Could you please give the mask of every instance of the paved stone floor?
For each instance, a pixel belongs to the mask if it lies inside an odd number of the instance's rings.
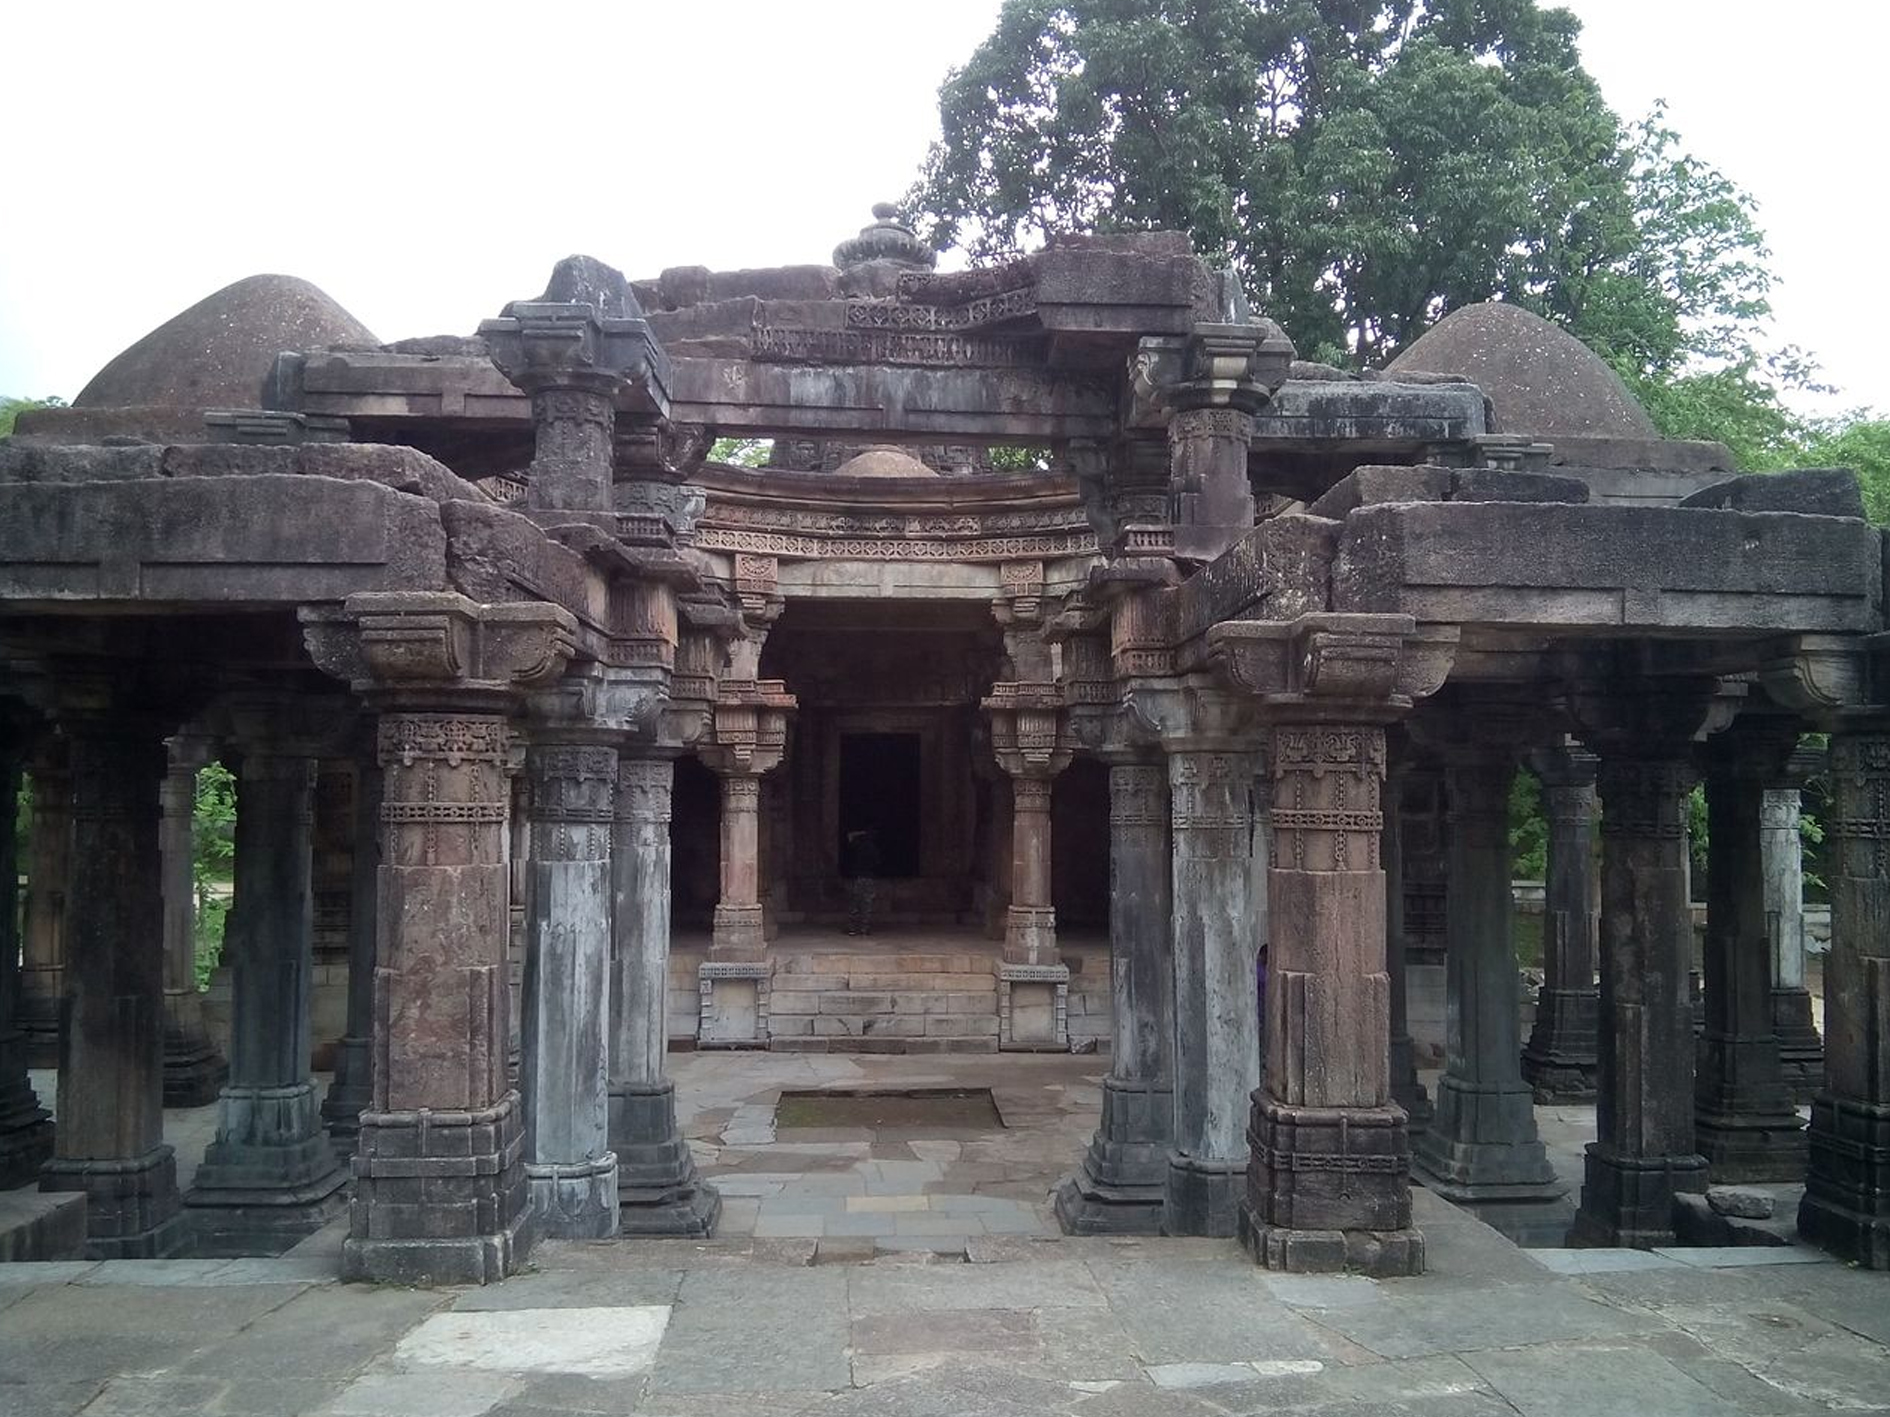
[[[715,1241],[540,1245],[528,1272],[488,1290],[378,1290],[335,1284],[332,1228],[281,1259],[0,1266],[0,1415],[331,1414],[335,1417],[553,1417],[604,1412],[726,1417],[811,1413],[831,1417],[1197,1417],[1287,1411],[1347,1417],[1389,1413],[1547,1416],[1890,1411],[1890,1275],[1861,1273],[1803,1248],[1669,1251],[1523,1251],[1422,1191],[1415,1200],[1431,1253],[1429,1274],[1406,1281],[1268,1275],[1227,1242],[1052,1239],[1046,1192],[1094,1126],[1099,1058],[918,1058],[694,1053],[673,1059],[693,1145],[728,1193],[729,1223]],[[783,1087],[990,1086],[1008,1125],[1002,1132],[909,1136],[872,1132],[774,1132],[772,1100]]]

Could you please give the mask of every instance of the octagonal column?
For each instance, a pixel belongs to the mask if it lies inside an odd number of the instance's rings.
[[[72,825],[72,783],[67,742],[61,734],[43,733],[29,763],[33,801],[26,860],[27,882],[23,924],[21,984],[16,1013],[23,1031],[30,1067],[58,1067]]]
[[[1110,1070],[1103,1080],[1102,1120],[1077,1171],[1057,1192],[1056,1212],[1065,1231],[1076,1234],[1160,1234],[1168,1156],[1173,1136],[1173,1068],[1174,1030],[1170,887],[1169,793],[1164,767],[1142,762],[1116,762],[1110,766],[1110,935],[1112,1030]]]
[[[1841,722],[1832,735],[1828,759],[1833,794],[1831,818],[1827,824],[1828,883],[1832,904],[1832,945],[1825,964],[1825,1085],[1812,1106],[1806,1191],[1799,1210],[1798,1229],[1807,1239],[1868,1269],[1890,1269],[1890,724],[1878,717]]]
[[[713,914],[711,957],[720,960],[756,961],[762,959],[766,944],[760,892],[759,829],[760,773],[731,769],[720,772],[720,895]]]
[[[676,1121],[673,1082],[666,1076],[668,969],[671,913],[671,823],[674,763],[670,757],[638,756],[626,748],[619,759],[613,831],[613,908],[609,1003],[609,1139],[618,1163],[619,1226],[625,1235],[706,1236],[712,1232],[722,1207],[719,1192],[702,1180]]]
[[[611,841],[617,778],[617,750],[592,741],[562,741],[543,728],[527,752],[532,835],[527,886],[528,941],[524,975],[522,1088],[525,1106],[525,1173],[540,1235],[596,1240],[616,1233],[618,1223],[617,1160],[608,1138],[608,1008],[611,941]]]
[[[1061,1051],[1067,1048],[1068,968],[1058,961],[1055,914],[1051,888],[1052,848],[1051,802],[1054,779],[1072,760],[1061,690],[1054,682],[1035,679],[997,682],[982,705],[990,716],[994,754],[1012,785],[1011,874],[1003,954],[997,966],[1000,1049]],[[1041,590],[1041,567],[1006,568],[1015,593],[1004,605],[1007,650],[1014,665],[1034,674],[1048,674],[1047,649],[1040,635],[1018,627],[1034,623],[1041,609],[1029,591]]]
[[[53,1127],[30,1082],[27,1037],[17,1018],[20,994],[19,875],[14,832],[0,829],[0,1191],[32,1182],[52,1151]],[[0,710],[0,803],[14,803],[19,789],[28,722],[23,715],[17,717]]]
[[[207,1033],[196,978],[196,885],[194,877],[194,812],[198,771],[215,760],[215,742],[201,735],[183,734],[168,739],[169,769],[161,789],[161,847],[164,906],[163,934],[166,1018],[164,1077],[164,1100],[166,1107],[197,1107],[215,1101],[229,1068]]]
[[[1790,783],[1767,787],[1761,803],[1761,845],[1765,909],[1773,956],[1772,1013],[1786,1087],[1797,1101],[1811,1100],[1823,1085],[1824,1043],[1813,1021],[1811,996],[1806,984],[1806,947],[1801,790],[1802,775],[1822,755],[1794,754]]]
[[[1544,981],[1538,993],[1535,1023],[1522,1055],[1522,1071],[1538,1102],[1580,1102],[1595,1096],[1598,994],[1596,979],[1598,941],[1593,879],[1596,759],[1580,749],[1558,748],[1532,753],[1529,763],[1542,786],[1548,833],[1543,931]]]
[[[279,1253],[341,1213],[346,1177],[324,1132],[310,1066],[310,1010],[313,963],[311,838],[318,746],[311,738],[278,736],[271,718],[295,714],[296,704],[253,705],[241,713],[233,897],[226,940],[233,980],[229,1078],[220,1093],[217,1131],[185,1197],[198,1252],[209,1254]]]
[[[357,749],[351,850],[347,1019],[337,1052],[334,1076],[322,1109],[333,1146],[342,1157],[352,1157],[359,1133],[361,1113],[372,1105],[372,1045],[378,882],[381,854],[382,777],[371,753]],[[374,741],[371,724],[367,742]]]
[[[1695,1044],[1687,978],[1693,950],[1687,886],[1686,799],[1693,783],[1690,737],[1705,715],[1709,691],[1676,691],[1630,690],[1601,708],[1585,737],[1600,759],[1598,782],[1602,811],[1601,975],[1598,1051],[1597,1139],[1586,1148],[1584,1185],[1571,1239],[1582,1245],[1649,1247],[1673,1243],[1673,1196],[1706,1186],[1706,1161],[1696,1150],[1693,1110]]]
[[[103,708],[76,711],[64,722],[73,780],[71,860],[85,866],[84,878],[74,880],[65,921],[64,1004],[54,1156],[41,1171],[41,1190],[84,1192],[87,1198],[87,1255],[95,1259],[168,1257],[184,1243],[173,1151],[162,1139],[163,979],[158,790],[167,768],[163,740],[168,725]]]
[[[1407,948],[1402,807],[1404,784],[1399,748],[1388,741],[1388,770],[1382,800],[1384,824],[1380,846],[1380,859],[1386,882],[1386,969],[1389,982],[1389,1062],[1391,1095],[1407,1113],[1409,1134],[1415,1139],[1427,1129],[1434,1113],[1432,1102],[1417,1073],[1414,1041],[1409,1030],[1408,1009]]]
[[[1248,1162],[1247,1111],[1260,1074],[1256,962],[1259,942],[1251,913],[1254,755],[1229,742],[1214,746],[1176,745],[1168,753],[1172,854],[1171,920],[1175,1019],[1174,1135],[1164,1195],[1163,1230],[1170,1235],[1234,1235]]]

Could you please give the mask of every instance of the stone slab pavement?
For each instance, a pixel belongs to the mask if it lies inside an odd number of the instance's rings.
[[[1554,1417],[1890,1412],[1890,1275],[1859,1272],[1805,1247],[1661,1251],[1525,1251],[1424,1191],[1414,1195],[1430,1270],[1414,1280],[1274,1275],[1256,1268],[1231,1241],[1057,1238],[1046,1208],[1049,1189],[1078,1153],[1095,1121],[1102,1061],[1094,1058],[856,1058],[828,1055],[699,1054],[674,1058],[685,1130],[734,1214],[715,1240],[540,1244],[527,1271],[496,1287],[415,1291],[336,1283],[337,1227],[274,1259],[0,1265],[0,1417],[198,1413],[219,1417],[565,1417],[602,1412],[677,1417],[1024,1417],[1212,1417],[1279,1412]],[[999,1132],[777,1134],[772,1105],[784,1087],[991,1086],[1007,1126]]]

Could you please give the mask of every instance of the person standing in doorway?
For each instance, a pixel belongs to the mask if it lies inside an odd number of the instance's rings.
[[[846,859],[843,865],[848,884],[849,916],[847,932],[850,936],[871,935],[873,909],[876,900],[880,855],[876,834],[871,828],[848,832]]]

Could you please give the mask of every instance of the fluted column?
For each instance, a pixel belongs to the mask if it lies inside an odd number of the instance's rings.
[[[358,1137],[361,1113],[373,1104],[372,1047],[379,869],[381,862],[382,776],[370,750],[356,755],[351,852],[347,1016],[344,1034],[337,1049],[334,1077],[322,1109],[333,1145],[342,1158],[352,1157]]]
[[[1840,724],[1832,734],[1828,758],[1832,792],[1832,814],[1827,824],[1827,882],[1832,904],[1832,943],[1825,964],[1825,1085],[1812,1106],[1807,1182],[1797,1221],[1800,1233],[1826,1249],[1869,1269],[1890,1269],[1890,728],[1882,719],[1865,718]]]
[[[41,1190],[84,1192],[87,1198],[87,1255],[94,1258],[168,1257],[184,1243],[172,1148],[163,1141],[162,1096],[163,1022],[163,958],[158,931],[162,910],[159,847],[159,787],[165,772],[164,725],[128,715],[79,711],[65,721],[73,786],[71,859],[84,873],[73,880],[65,923],[64,1008],[54,1155],[41,1172]]]
[[[1644,1247],[1672,1244],[1674,1193],[1704,1189],[1706,1161],[1696,1150],[1693,1109],[1695,1044],[1687,978],[1692,955],[1692,924],[1687,892],[1686,799],[1694,780],[1690,740],[1708,705],[1706,692],[1628,692],[1585,737],[1600,759],[1598,782],[1602,811],[1601,977],[1598,1052],[1597,1140],[1588,1146],[1581,1203],[1570,1237],[1578,1244]]]
[[[1596,982],[1598,938],[1593,882],[1596,759],[1580,749],[1557,748],[1531,754],[1530,764],[1542,786],[1548,833],[1543,929],[1544,981],[1539,991],[1534,1027],[1522,1055],[1522,1070],[1539,1103],[1591,1101],[1595,1094],[1599,994]]]
[[[1168,759],[1172,845],[1171,907],[1175,1022],[1174,1137],[1166,1181],[1163,1228],[1168,1234],[1226,1236],[1234,1235],[1248,1161],[1247,1110],[1260,1075],[1255,968],[1258,946],[1251,919],[1252,787],[1254,755],[1231,745],[1171,748]]]
[[[16,1010],[25,1037],[30,1067],[58,1067],[72,827],[72,786],[67,739],[59,733],[43,733],[29,765],[32,788],[32,809],[26,865],[27,881],[23,926],[21,987]]]
[[[1823,1084],[1824,1043],[1813,1021],[1811,996],[1806,984],[1806,936],[1803,899],[1804,885],[1801,792],[1795,784],[1766,788],[1761,807],[1761,850],[1764,879],[1764,903],[1773,957],[1772,1013],[1786,1086],[1798,1102],[1812,1099]]]
[[[640,757],[625,749],[619,760],[612,855],[613,891],[609,1032],[609,1140],[618,1161],[619,1228],[626,1235],[706,1236],[712,1232],[722,1207],[719,1193],[701,1179],[676,1120],[673,1083],[666,1074],[668,969],[671,911],[671,819],[674,763],[669,757]]]
[[[18,881],[19,873],[14,832],[9,825],[0,829],[0,1191],[32,1182],[52,1152],[53,1127],[30,1082],[27,1038],[19,1022],[20,960]],[[13,805],[18,793],[28,725],[25,719],[0,711],[0,803]]]
[[[528,942],[524,980],[522,1092],[525,1106],[525,1172],[540,1235],[593,1239],[614,1235],[618,1226],[617,1159],[608,1142],[608,1010],[611,933],[611,842],[618,755],[610,745],[545,736],[527,750],[532,838],[527,890]]]
[[[197,773],[215,759],[214,741],[199,735],[185,734],[168,739],[169,768],[161,790],[162,820],[160,834],[164,905],[163,932],[165,1008],[164,1102],[167,1107],[197,1107],[214,1101],[229,1069],[206,1030],[195,974],[196,918],[196,885],[194,875],[194,819]]]
[[[199,1253],[244,1254],[280,1252],[342,1213],[346,1177],[322,1128],[319,1101],[310,1071],[310,1010],[313,963],[311,842],[316,754],[312,743],[271,739],[258,724],[241,744],[235,833],[234,894],[225,942],[233,980],[229,1078],[219,1095],[218,1129],[185,1197]]]
[[[1164,767],[1144,762],[1117,762],[1110,766],[1110,915],[1112,1044],[1110,1072],[1103,1079],[1102,1121],[1076,1173],[1058,1191],[1055,1208],[1065,1231],[1077,1234],[1159,1234],[1169,1153],[1173,1138],[1174,1017],[1170,887],[1169,792]]]

